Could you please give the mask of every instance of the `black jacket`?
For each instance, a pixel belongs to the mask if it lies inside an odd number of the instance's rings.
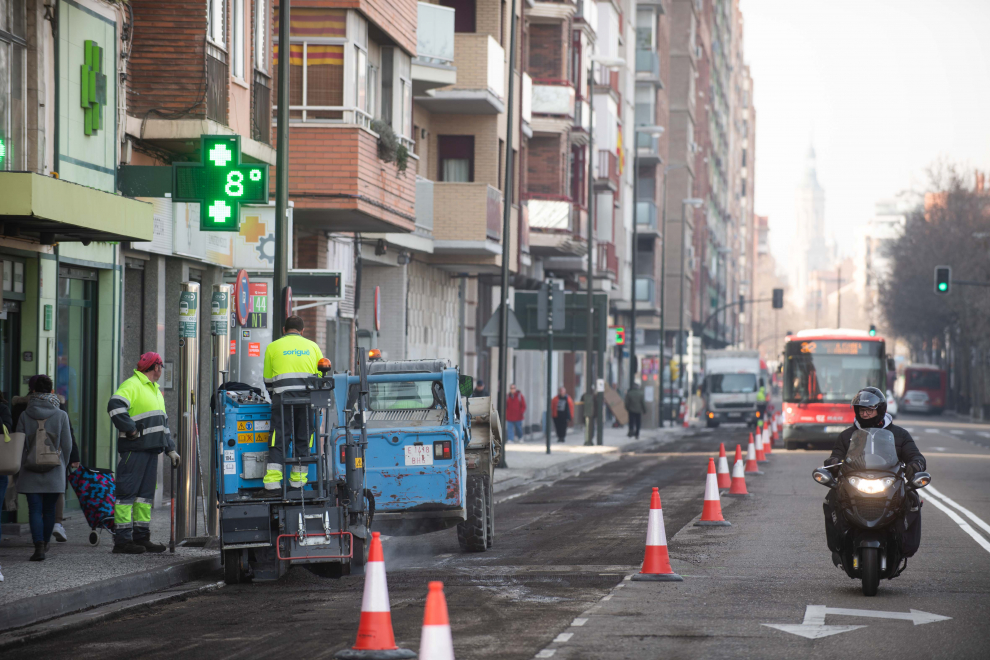
[[[917,462],[920,466],[921,471],[926,470],[927,466],[925,459],[908,431],[903,428],[887,422],[883,427],[892,433],[894,437],[897,455],[899,460],[906,464]],[[848,451],[851,438],[854,432],[860,429],[854,425],[841,432],[832,450],[830,457],[825,462],[826,466],[841,462],[845,457]]]

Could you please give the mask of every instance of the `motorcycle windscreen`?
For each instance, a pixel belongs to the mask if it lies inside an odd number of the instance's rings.
[[[879,470],[892,469],[898,465],[895,439],[892,433],[885,429],[874,428],[865,430],[859,429],[853,433],[845,460],[845,465],[852,470]]]

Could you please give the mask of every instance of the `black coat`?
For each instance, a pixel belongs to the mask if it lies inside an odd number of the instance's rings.
[[[892,433],[894,437],[898,459],[905,464],[916,462],[920,465],[920,470],[925,471],[927,466],[925,459],[908,431],[901,427],[889,423],[884,428]],[[860,429],[854,425],[841,432],[832,450],[830,457],[825,462],[826,466],[841,462],[846,456],[853,433]]]

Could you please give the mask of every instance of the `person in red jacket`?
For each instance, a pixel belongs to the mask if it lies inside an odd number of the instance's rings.
[[[569,396],[565,387],[560,387],[558,395],[553,398],[551,404],[551,416],[552,416],[559,443],[564,443],[569,422],[574,418],[574,404],[573,399]]]
[[[509,393],[506,399],[506,416],[508,439],[511,442],[517,439],[522,442],[523,436],[523,424],[526,408],[526,402],[524,397],[517,389],[516,384],[511,384]]]

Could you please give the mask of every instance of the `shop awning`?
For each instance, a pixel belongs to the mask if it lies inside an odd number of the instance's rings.
[[[37,238],[44,244],[74,241],[150,241],[153,237],[153,210],[151,204],[50,177],[28,172],[0,172],[0,220],[3,224],[3,235]]]

